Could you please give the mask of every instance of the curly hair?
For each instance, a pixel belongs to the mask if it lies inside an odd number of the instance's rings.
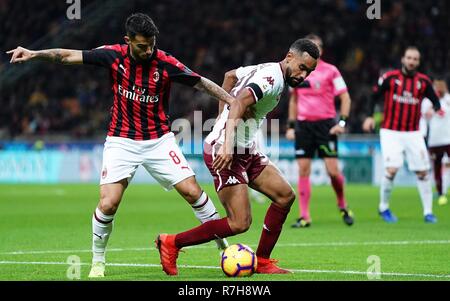
[[[138,34],[148,37],[157,36],[159,32],[155,24],[151,18],[147,15],[142,13],[134,13],[127,18],[125,25],[125,29],[128,36],[134,38]]]

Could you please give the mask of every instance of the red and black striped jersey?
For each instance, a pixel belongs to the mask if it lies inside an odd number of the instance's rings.
[[[374,91],[372,104],[369,115],[373,115],[373,108],[376,102],[381,96],[384,98],[383,121],[381,125],[382,128],[400,131],[417,131],[419,128],[419,122],[421,115],[421,103],[424,98],[429,98],[433,103],[435,110],[440,109],[439,100],[434,90],[430,79],[424,74],[417,72],[413,75],[406,75],[399,69],[387,72],[380,77],[377,85],[374,86]]]
[[[192,71],[174,57],[163,51],[155,48],[151,57],[143,62],[136,61],[130,54],[129,46],[117,44],[104,46],[91,50],[83,51],[83,64],[90,64],[109,68],[112,83],[113,101],[110,113],[111,117],[109,128],[107,135],[128,138],[136,140],[143,140],[156,139],[170,131],[170,123],[168,115],[168,103],[170,95],[171,82],[176,82],[190,86],[194,86],[201,78],[198,74]]]

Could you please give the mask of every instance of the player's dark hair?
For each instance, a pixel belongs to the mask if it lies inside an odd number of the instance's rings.
[[[319,49],[315,43],[308,39],[304,38],[303,39],[299,39],[294,42],[290,47],[290,50],[296,51],[300,53],[306,52],[312,57],[315,59],[319,59],[320,53]]]
[[[313,41],[306,39],[299,39],[293,43],[289,49],[301,53],[306,52],[312,57],[317,60],[319,58],[320,54],[319,48],[317,46]]]
[[[155,24],[151,18],[147,15],[142,13],[134,13],[127,18],[125,25],[125,29],[128,36],[134,38],[138,34],[145,36],[143,37],[147,37],[158,36],[159,32]]]

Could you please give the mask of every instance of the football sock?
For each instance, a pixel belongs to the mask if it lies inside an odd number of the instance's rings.
[[[393,179],[385,175],[382,179],[381,181],[380,190],[380,196],[379,211],[381,212],[387,210],[389,207],[389,201],[391,194],[393,186]]]
[[[289,212],[289,209],[284,209],[272,203],[267,211],[265,218],[262,232],[256,254],[258,257],[269,258],[274,247],[278,239],[282,229],[284,223]]]
[[[336,177],[330,177],[331,179],[332,186],[336,194],[338,207],[341,209],[343,209],[347,208],[347,204],[345,199],[344,196],[344,180],[345,182],[344,175],[340,174]]]
[[[228,218],[221,218],[223,219],[212,220],[204,223],[199,226],[184,232],[177,234],[175,238],[175,244],[177,248],[180,248],[193,245],[196,245],[210,241],[217,238],[223,238],[234,235],[228,223]]]
[[[92,262],[105,262],[105,256],[106,246],[113,227],[113,221],[114,215],[107,215],[103,214],[99,208],[96,208],[92,218],[93,242],[92,246],[93,256]]]
[[[436,187],[436,188],[438,195],[443,195],[443,184],[442,186],[443,181],[443,177],[442,172],[443,174],[442,164],[441,160],[434,160],[434,176]]]
[[[304,218],[305,220],[310,221],[309,203],[310,201],[311,191],[311,187],[310,178],[308,177],[300,177],[298,183],[298,190],[300,195],[299,200],[300,216]]]
[[[220,218],[220,217],[213,203],[205,192],[203,191],[200,196],[198,200],[195,203],[191,204],[192,208],[197,219],[202,223],[204,223],[211,220],[215,220]]]
[[[450,167],[444,166],[443,170],[442,183],[443,194],[446,195],[450,186]]]
[[[422,203],[423,207],[423,213],[424,215],[431,214],[432,212],[432,184],[429,175],[428,175],[423,179],[418,178],[417,180],[418,188]]]

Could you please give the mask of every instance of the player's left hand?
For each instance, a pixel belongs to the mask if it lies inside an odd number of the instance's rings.
[[[443,117],[445,116],[445,111],[441,109],[439,109],[436,113],[438,116]]]
[[[339,135],[345,133],[345,128],[337,124],[331,128],[329,132],[332,135]]]
[[[229,169],[231,167],[232,159],[232,149],[231,151],[226,149],[226,145],[224,143],[219,149],[214,159],[213,164],[212,166],[215,171],[219,172],[223,169],[225,168]]]

